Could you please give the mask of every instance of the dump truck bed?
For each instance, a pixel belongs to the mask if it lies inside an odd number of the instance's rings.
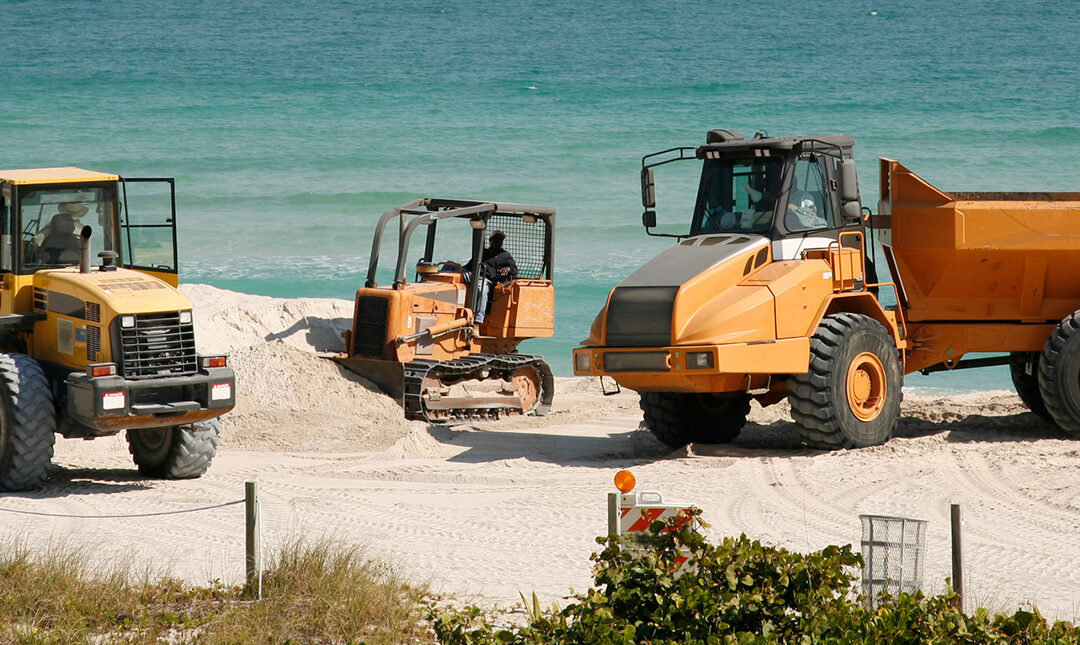
[[[882,240],[908,321],[1026,322],[1058,321],[1080,307],[1080,212],[1080,193],[946,192],[935,187],[896,161],[881,159],[881,215],[885,216]]]

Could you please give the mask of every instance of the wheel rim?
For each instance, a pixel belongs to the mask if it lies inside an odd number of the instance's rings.
[[[883,364],[875,354],[868,352],[864,352],[855,357],[848,369],[846,381],[846,390],[849,407],[857,418],[863,421],[869,421],[877,417],[881,412],[885,404],[887,381]]]
[[[137,435],[138,439],[147,450],[153,453],[161,451],[170,437],[169,428],[150,428],[139,430]]]
[[[704,411],[713,416],[717,416],[723,414],[732,404],[734,398],[730,396],[726,396],[711,394],[699,394],[698,398]]]
[[[539,378],[535,370],[528,367],[520,367],[514,373],[511,379],[513,388],[519,399],[522,411],[527,412],[534,408],[539,398],[540,387]]]

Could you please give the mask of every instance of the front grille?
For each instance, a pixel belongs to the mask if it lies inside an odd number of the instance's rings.
[[[388,305],[389,299],[369,296],[362,296],[357,299],[355,331],[353,341],[352,355],[381,358],[386,340],[386,332]]]
[[[679,287],[659,286],[646,287],[616,287],[611,295],[607,309],[605,345],[613,347],[663,347],[671,344],[671,333],[673,305]]]
[[[134,327],[120,327],[121,351],[121,375],[130,379],[139,379],[192,374],[198,369],[193,326],[192,322],[180,323],[178,311],[164,313],[136,314]]]

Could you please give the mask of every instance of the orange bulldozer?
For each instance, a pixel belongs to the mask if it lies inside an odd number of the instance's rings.
[[[438,423],[451,423],[516,414],[546,415],[550,407],[555,387],[550,367],[539,356],[517,353],[517,347],[525,339],[554,335],[554,289],[552,278],[555,210],[551,207],[481,201],[423,198],[384,212],[376,227],[365,286],[357,291],[352,329],[345,333],[346,353],[333,359],[344,367],[372,381],[402,404],[406,418]],[[385,286],[377,283],[380,246],[390,224],[395,224],[398,250],[392,278]],[[417,229],[425,230],[423,249],[414,263],[409,261],[410,243]],[[469,260],[451,261],[467,252]],[[406,276],[410,268],[416,270],[411,281]]]

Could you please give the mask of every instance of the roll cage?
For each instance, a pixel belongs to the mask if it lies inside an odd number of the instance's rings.
[[[398,245],[393,282],[393,289],[405,288],[410,242],[417,227],[427,226],[424,249],[420,263],[434,262],[435,243],[439,223],[445,220],[462,220],[472,228],[470,262],[471,266],[479,266],[483,251],[492,231],[501,229],[507,236],[507,248],[516,260],[519,270],[518,277],[552,279],[555,210],[550,207],[510,203],[434,198],[421,198],[391,209],[381,215],[374,234],[365,288],[378,287],[376,278],[382,242],[387,226],[393,221],[398,221]],[[478,291],[471,288],[468,306],[475,310]]]

